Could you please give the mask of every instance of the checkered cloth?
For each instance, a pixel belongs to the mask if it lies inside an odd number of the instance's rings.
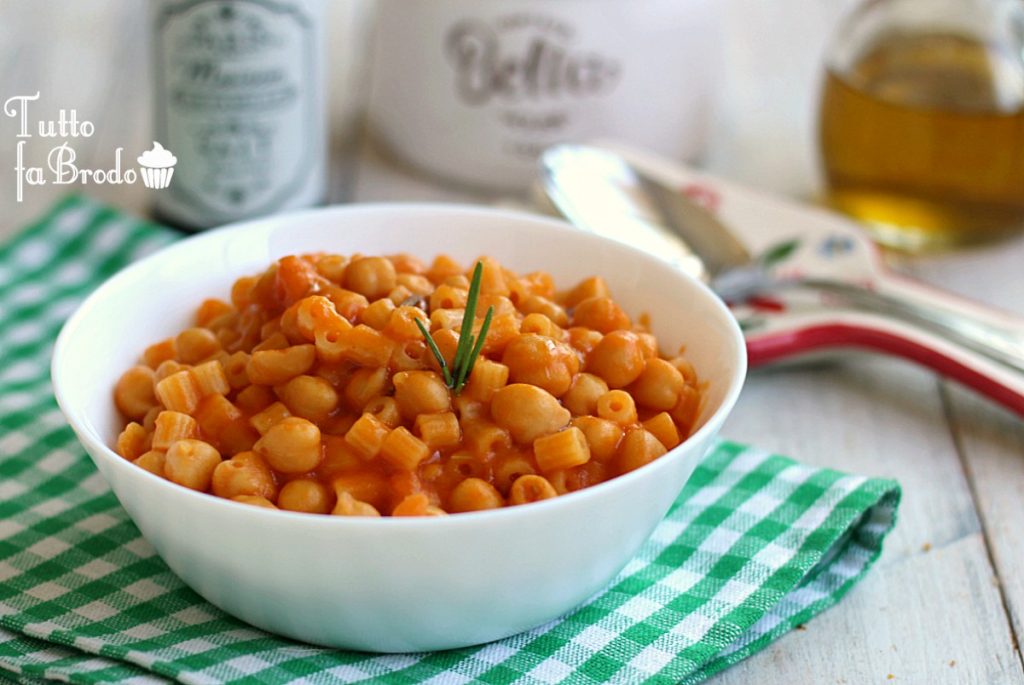
[[[429,654],[377,655],[316,648],[261,632],[209,605],[174,576],[130,521],[64,422],[50,390],[48,367],[52,344],[62,322],[89,291],[124,265],[174,239],[175,234],[74,196],[0,249],[0,681],[34,682],[48,678],[76,683],[220,682],[407,683],[696,683],[761,649],[775,639],[839,600],[869,569],[894,522],[899,496],[898,484],[809,467],[751,448],[723,442],[702,462],[664,522],[605,592],[570,614],[537,629],[485,646]]]

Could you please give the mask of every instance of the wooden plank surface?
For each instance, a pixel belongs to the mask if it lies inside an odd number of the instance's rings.
[[[987,538],[988,550],[998,572],[1004,601],[1019,641],[1024,634],[1024,576],[1021,572],[1024,557],[1024,422],[1008,412],[997,409],[971,393],[951,383],[945,383],[943,389],[948,408],[952,433],[957,442],[966,472],[971,482],[978,512]],[[1024,239],[1016,239],[999,244],[971,249],[957,253],[916,260],[909,268],[915,275],[965,295],[1024,316]]]
[[[808,462],[860,473],[898,477],[905,491],[901,519],[876,570],[838,606],[737,667],[716,677],[715,683],[878,683],[891,682],[930,683],[1024,683],[1024,671],[1017,646],[1024,614],[1024,531],[1024,425],[1017,419],[905,362],[853,355],[843,363],[754,373],[724,433]],[[59,108],[74,108],[97,125],[96,137],[76,144],[82,166],[109,166],[113,149],[123,145],[128,159],[150,145],[144,4],[129,0],[77,3],[43,1],[3,5],[0,22],[0,97],[42,91],[39,114],[55,116]],[[763,187],[805,197],[814,195],[810,125],[813,88],[805,82],[817,73],[821,47],[839,10],[831,3],[781,0],[773,10],[758,0],[730,0],[729,109],[719,120],[708,159],[715,172]],[[492,202],[497,198],[466,194],[397,169],[362,140],[353,154],[349,107],[333,127],[332,200],[387,201],[432,200]],[[917,259],[904,266],[926,279],[1024,313],[1024,241],[1017,241],[942,258]],[[21,204],[13,202],[14,121],[0,117],[0,208],[0,239],[14,231],[69,189],[65,187],[31,188]],[[141,186],[99,186],[85,191],[129,211],[144,213],[149,199]],[[764,23],[786,19],[813,39],[792,41],[762,30]],[[359,89],[350,77],[332,99],[335,108]],[[49,147],[35,140],[26,161],[38,164]],[[788,81],[771,76],[784,67]]]
[[[722,674],[717,681],[740,684],[770,672],[769,683],[820,682],[885,682],[891,672],[902,682],[941,683],[1018,683],[1024,680],[968,484],[955,444],[946,428],[944,409],[932,375],[903,362],[859,355],[837,365],[755,372],[724,432],[731,438],[752,442],[807,462],[899,479],[904,492],[899,522],[877,567],[842,603],[808,624],[806,631],[791,633],[738,668]]]

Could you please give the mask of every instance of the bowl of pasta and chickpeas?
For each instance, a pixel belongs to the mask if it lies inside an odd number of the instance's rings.
[[[180,242],[127,268],[93,293],[67,323],[56,345],[52,371],[56,396],[72,427],[136,525],[174,572],[209,601],[257,627],[315,644],[380,652],[425,651],[483,643],[526,630],[566,613],[608,584],[651,533],[712,443],[741,389],[747,365],[742,336],[729,311],[707,288],[649,255],[548,219],[506,211],[448,205],[369,205],[314,210],[234,225]]]

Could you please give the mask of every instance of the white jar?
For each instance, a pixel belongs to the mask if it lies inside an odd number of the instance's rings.
[[[153,4],[155,99],[155,140],[170,152],[164,163],[173,165],[172,175],[153,190],[158,216],[172,223],[195,229],[322,202],[325,194],[326,145],[324,56],[325,0],[159,0]]]
[[[374,132],[395,155],[433,174],[470,185],[517,191],[525,189],[534,177],[537,155],[550,144],[608,138],[642,146],[679,159],[693,158],[701,152],[720,54],[716,0],[380,0],[369,119]]]

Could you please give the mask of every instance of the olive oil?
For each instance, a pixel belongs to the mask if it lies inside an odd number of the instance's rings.
[[[830,70],[825,82],[820,119],[821,146],[831,205],[865,222],[881,243],[906,249],[973,242],[1024,228],[1024,84],[1019,63],[982,43],[954,34],[895,35],[880,40],[841,75]]]

